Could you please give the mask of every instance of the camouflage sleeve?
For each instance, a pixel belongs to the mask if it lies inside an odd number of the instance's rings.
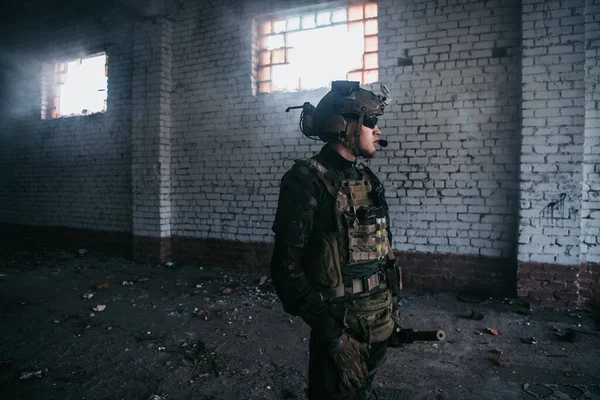
[[[326,306],[318,292],[312,288],[305,277],[302,262],[304,254],[304,247],[311,235],[313,227],[313,220],[318,202],[323,195],[323,191],[317,182],[315,176],[306,169],[295,166],[282,179],[278,206],[273,227],[275,235],[275,242],[271,266],[271,275],[272,279],[285,311],[293,315],[301,316],[311,327],[314,333],[325,340],[329,340],[339,336],[340,332],[335,321],[328,316]]]

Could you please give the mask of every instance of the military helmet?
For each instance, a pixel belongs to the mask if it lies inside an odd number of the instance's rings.
[[[315,128],[320,139],[326,142],[332,140],[338,140],[347,133],[348,120],[354,119],[358,121],[358,125],[355,134],[359,135],[366,117],[374,117],[383,115],[385,106],[388,104],[388,96],[389,92],[386,87],[382,85],[383,96],[361,88],[360,89],[359,82],[345,81],[334,81],[330,92],[325,95],[318,104],[315,110]],[[376,122],[376,118],[373,118],[374,122],[370,128],[373,128]]]
[[[359,82],[351,81],[333,81],[331,89],[321,100],[316,108],[307,101],[301,106],[287,107],[286,113],[293,109],[302,109],[300,120],[300,129],[304,135],[312,139],[319,139],[325,142],[341,140],[347,133],[348,120],[358,120],[357,128],[354,134],[359,136],[363,125],[373,128],[377,122],[376,116],[383,115],[385,107],[390,101],[389,91],[385,85],[380,85],[383,95],[379,95],[367,90],[360,88]]]

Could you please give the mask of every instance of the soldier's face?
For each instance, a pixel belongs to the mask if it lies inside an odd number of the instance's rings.
[[[356,138],[353,134],[353,139],[358,150],[360,156],[367,158],[373,158],[376,153],[378,145],[377,141],[381,131],[377,125],[373,128],[369,128],[363,125],[362,128],[360,137]],[[354,131],[354,127],[350,127],[349,131],[352,132]],[[357,124],[354,121],[353,124]]]

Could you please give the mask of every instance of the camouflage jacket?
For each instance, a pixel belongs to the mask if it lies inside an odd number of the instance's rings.
[[[275,242],[271,266],[271,276],[285,311],[293,315],[301,316],[311,327],[314,335],[324,341],[333,339],[341,334],[341,325],[328,315],[327,306],[319,294],[308,282],[304,274],[302,264],[305,246],[315,232],[330,232],[335,230],[335,201],[323,183],[314,172],[304,165],[296,163],[283,177],[281,183],[279,201],[273,229],[275,233]],[[328,169],[335,173],[342,179],[356,179],[360,176],[355,163],[345,159],[326,144],[321,151],[312,158]],[[391,243],[391,235],[388,229],[389,238]]]

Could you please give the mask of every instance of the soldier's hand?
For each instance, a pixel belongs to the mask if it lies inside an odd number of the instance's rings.
[[[356,340],[343,333],[340,337],[333,341],[329,349],[329,352],[340,376],[342,385],[347,389],[358,388],[362,387],[363,382],[368,374],[368,369],[364,360],[366,353],[366,349]]]

